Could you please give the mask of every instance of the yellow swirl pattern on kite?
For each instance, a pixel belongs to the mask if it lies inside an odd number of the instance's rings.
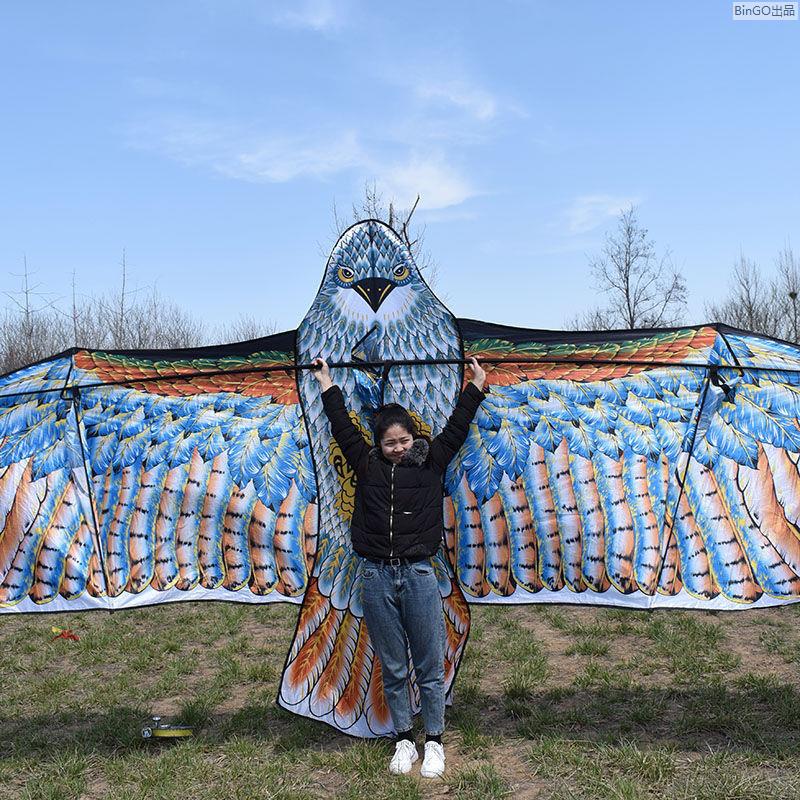
[[[351,520],[354,509],[355,487],[356,481],[354,472],[344,457],[340,448],[332,437],[329,443],[329,462],[335,471],[340,487],[335,500],[335,506],[342,519],[348,522]],[[351,410],[349,415],[354,424],[359,430],[367,443],[372,446],[372,436],[355,412]]]

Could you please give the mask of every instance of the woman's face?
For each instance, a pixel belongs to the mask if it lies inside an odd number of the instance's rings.
[[[392,463],[397,464],[413,443],[413,436],[408,430],[398,424],[394,424],[387,429],[380,441],[380,445],[383,456]]]

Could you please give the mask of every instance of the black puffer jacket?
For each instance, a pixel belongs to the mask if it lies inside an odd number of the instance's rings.
[[[447,466],[466,439],[470,424],[485,394],[470,382],[441,433],[429,443],[427,439],[416,439],[400,464],[394,465],[383,457],[379,448],[370,448],[348,415],[339,386],[333,386],[322,394],[324,409],[330,421],[332,433],[356,477],[355,505],[351,525],[352,546],[357,554],[371,558],[423,558],[435,554],[440,544],[443,532],[443,477]]]

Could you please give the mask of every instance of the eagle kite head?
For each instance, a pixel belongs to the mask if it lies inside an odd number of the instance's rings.
[[[320,292],[327,296],[332,305],[344,312],[345,316],[380,321],[409,307],[416,296],[427,290],[408,247],[397,233],[387,225],[377,220],[366,220],[353,225],[340,236],[328,260]]]

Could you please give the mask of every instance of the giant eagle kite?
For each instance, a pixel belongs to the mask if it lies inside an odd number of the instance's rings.
[[[446,681],[448,697],[469,630],[469,603],[585,603],[643,608],[666,607],[721,609],[761,607],[800,599],[800,347],[717,324],[671,329],[579,333],[530,330],[454,317],[427,286],[401,236],[380,221],[366,220],[345,230],[330,255],[318,293],[297,330],[232,345],[168,351],[70,351],[0,377],[0,610],[28,612],[123,608],[183,600],[284,601],[302,604],[279,690],[280,705],[360,737],[392,732],[376,656],[362,620],[360,567],[347,536],[354,493],[353,477],[329,431],[309,365],[319,355],[331,363],[355,421],[369,440],[373,411],[383,402],[396,401],[411,409],[424,433],[437,434],[461,391],[464,358],[475,355],[488,366],[491,389],[445,479],[443,544],[435,560],[446,621]]]

